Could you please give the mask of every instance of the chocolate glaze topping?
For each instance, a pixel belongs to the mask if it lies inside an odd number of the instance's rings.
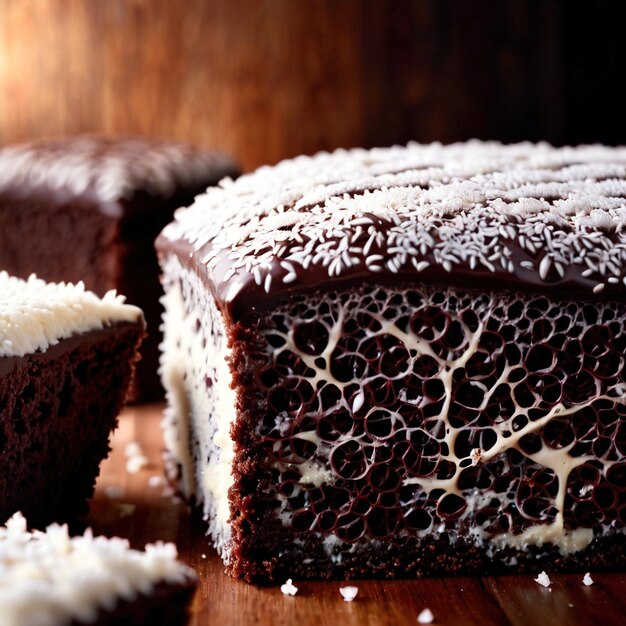
[[[507,145],[474,141],[446,146],[413,144],[385,149],[340,151],[285,161],[209,190],[189,208],[178,210],[175,221],[164,230],[156,246],[164,253],[171,248],[200,267],[222,310],[234,320],[264,310],[291,293],[371,282],[382,284],[433,282],[483,288],[511,288],[589,298],[622,299],[626,289],[626,148],[591,146],[556,148],[544,143]]]

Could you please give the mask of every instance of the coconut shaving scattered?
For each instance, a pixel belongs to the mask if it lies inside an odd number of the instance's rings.
[[[287,579],[286,584],[285,582],[282,586],[281,584],[281,592],[285,595],[294,596],[296,595],[298,591],[297,587],[293,585],[292,580],[293,579]]]

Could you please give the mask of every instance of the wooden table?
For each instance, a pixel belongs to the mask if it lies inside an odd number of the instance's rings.
[[[127,536],[136,548],[155,540],[174,541],[178,546],[181,558],[198,572],[201,583],[193,605],[191,625],[288,625],[307,626],[321,624],[341,626],[394,625],[417,625],[417,616],[426,606],[432,610],[437,625],[503,625],[528,626],[534,624],[544,626],[585,625],[602,626],[626,624],[626,574],[593,574],[594,585],[587,587],[582,584],[582,575],[553,575],[550,590],[539,586],[531,576],[431,579],[392,581],[360,581],[353,583],[359,590],[356,600],[351,603],[344,602],[339,593],[342,582],[295,582],[299,590],[295,597],[284,596],[277,587],[260,587],[233,580],[224,574],[221,562],[205,538],[202,521],[181,502],[172,499],[163,485],[155,485],[152,476],[162,476],[160,419],[162,406],[154,405],[127,409],[112,440],[113,452],[103,465],[91,510],[91,525],[98,534]],[[131,475],[126,470],[125,445],[133,440],[139,442],[150,462],[149,467]]]

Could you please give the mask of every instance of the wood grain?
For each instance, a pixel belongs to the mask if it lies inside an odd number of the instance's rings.
[[[470,626],[528,626],[534,624],[545,626],[620,626],[626,623],[626,606],[623,593],[626,574],[593,574],[594,584],[588,588],[583,585],[581,575],[553,575],[551,589],[542,588],[529,576],[430,579],[391,581],[358,581],[359,594],[353,603],[345,603],[338,592],[342,582],[296,582],[300,592],[294,597],[283,596],[276,586],[259,587],[233,580],[224,574],[221,562],[212,548],[207,545],[202,523],[183,503],[162,495],[163,487],[149,487],[149,476],[162,476],[160,423],[162,407],[155,405],[127,409],[112,440],[113,452],[104,464],[91,509],[90,522],[98,534],[127,536],[136,547],[142,547],[148,541],[163,540],[176,542],[183,560],[197,570],[201,583],[193,605],[191,626],[285,625],[312,626],[322,624],[349,626],[414,626],[421,610],[428,606],[435,616],[437,625]],[[124,447],[129,441],[138,441],[151,462],[151,466],[137,474],[128,474],[125,469]],[[123,487],[123,497],[111,500],[104,491],[111,486]],[[127,504],[135,505],[130,515]]]
[[[46,135],[98,131],[108,133],[139,133],[221,147],[240,159],[246,169],[294,155],[339,147],[384,145],[411,140],[447,142],[475,137],[508,141],[546,139],[556,143],[585,141],[626,142],[626,132],[619,93],[626,56],[626,42],[621,31],[626,5],[605,0],[590,0],[586,3],[483,0],[456,2],[443,0],[236,0],[0,0],[0,144]]]

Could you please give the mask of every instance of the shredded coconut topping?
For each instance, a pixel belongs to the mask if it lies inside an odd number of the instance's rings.
[[[86,289],[81,281],[77,285],[62,283],[47,283],[32,275],[27,281],[12,277],[0,270],[0,357],[14,356],[18,357],[44,350],[62,340],[77,334],[101,329],[114,323],[136,321],[143,316],[139,308],[125,304],[125,298],[110,290],[102,299]]]
[[[590,574],[591,573],[585,573],[584,577],[583,578],[583,583],[585,586],[589,586],[593,585],[594,582]]]
[[[550,283],[565,279],[570,266],[576,266],[596,294],[607,284],[622,285],[626,264],[626,149],[597,146],[555,148],[545,143],[508,145],[473,141],[449,146],[412,144],[386,149],[339,151],[285,161],[273,167],[264,167],[233,182],[228,180],[198,198],[192,207],[179,210],[164,234],[170,240],[184,239],[191,243],[229,302],[251,283],[268,292],[295,284],[306,272],[321,271],[330,278],[355,273],[423,272],[436,266],[448,273],[461,268]]]
[[[170,197],[179,186],[193,186],[202,183],[206,178],[214,176],[215,181],[234,171],[235,165],[221,153],[200,150],[187,145],[169,142],[160,142],[143,138],[107,138],[95,136],[80,136],[68,139],[48,140],[0,148],[0,192],[9,187],[63,189],[74,195],[81,195],[87,192],[94,194],[102,203],[112,203],[131,196],[138,190],[144,190],[153,195]]]
[[[128,541],[118,538],[94,537],[90,530],[80,537],[69,537],[67,526],[50,525],[45,532],[27,532],[25,518],[18,512],[0,530],[0,612],[3,626],[46,626],[66,624],[74,621],[94,623],[102,610],[112,611],[120,600],[131,600],[140,594],[149,595],[156,584],[163,583],[175,585],[186,584],[195,578],[193,571],[177,561],[176,547],[172,544],[159,543],[146,546],[145,552],[130,550]]]

